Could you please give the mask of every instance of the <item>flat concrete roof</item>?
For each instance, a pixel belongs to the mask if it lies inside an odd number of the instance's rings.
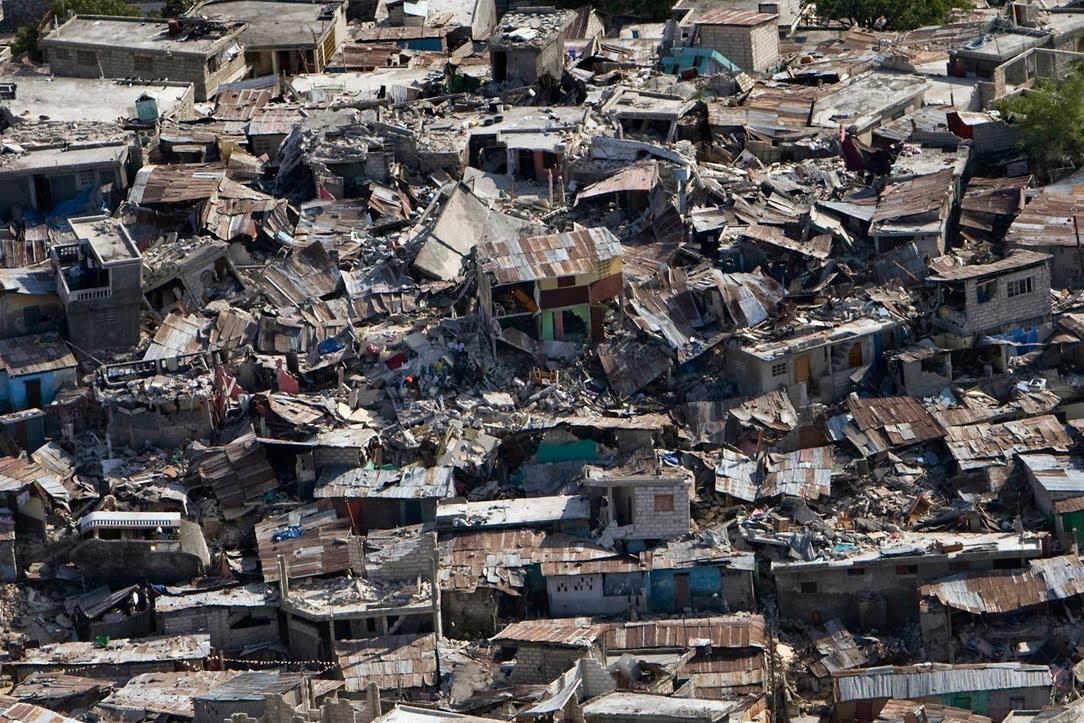
[[[144,94],[153,96],[157,101],[160,114],[167,117],[182,101],[192,84],[127,81],[108,79],[90,79],[27,74],[0,78],[0,82],[16,84],[16,95],[14,99],[0,101],[0,105],[17,120],[36,122],[43,120],[63,122],[89,121],[100,122],[113,122],[120,118],[134,118],[134,102]]]
[[[243,22],[246,26],[241,37],[246,48],[251,49],[278,47],[314,46],[318,43],[333,20],[328,18],[320,19],[326,4],[270,0],[223,0],[202,5],[193,10],[193,15],[226,22]]]
[[[115,48],[119,47],[202,56],[212,54],[235,37],[237,28],[199,37],[191,37],[183,32],[176,35],[169,35],[169,21],[156,19],[98,16],[75,16],[42,39],[42,45],[69,43]]]

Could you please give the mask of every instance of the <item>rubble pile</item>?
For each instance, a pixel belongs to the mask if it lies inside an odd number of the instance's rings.
[[[1084,12],[1071,2],[954,9],[942,24],[905,32],[842,26],[807,4],[680,1],[662,18],[491,2],[206,0],[176,18],[72,15],[34,24],[43,58],[0,61],[0,630],[0,721],[396,722],[505,720],[583,723],[838,721],[933,723],[1084,720],[1078,689],[1084,678],[1084,420],[1084,252],[1081,247],[1084,169],[1051,167],[1019,150],[1023,118],[997,110],[1005,97],[1042,92],[1079,62]]]

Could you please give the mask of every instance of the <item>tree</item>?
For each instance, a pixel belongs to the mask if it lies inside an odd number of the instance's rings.
[[[1077,63],[1059,80],[1045,78],[1039,80],[1033,88],[1001,101],[997,106],[998,110],[1021,129],[1020,149],[1026,151],[1039,168],[1044,171],[1067,165],[1076,167],[1084,165],[1084,64]]]
[[[124,16],[132,17],[141,15],[140,9],[136,6],[128,3],[123,0],[53,0],[52,9],[59,18],[64,18],[70,14],[89,15]]]
[[[17,58],[25,55],[31,60],[35,62],[41,62],[43,57],[38,46],[38,32],[36,24],[30,23],[22,26],[17,29],[11,46],[12,55]]]
[[[942,24],[948,20],[953,9],[970,7],[968,0],[816,0],[817,17],[841,21],[851,25],[887,30],[910,30],[924,26]]]

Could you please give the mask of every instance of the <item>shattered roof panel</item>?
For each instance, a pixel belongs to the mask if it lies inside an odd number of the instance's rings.
[[[560,647],[587,648],[604,636],[609,628],[606,624],[596,623],[590,618],[576,618],[527,620],[510,624],[490,639],[494,643],[519,643],[551,645]]]
[[[331,468],[322,474],[314,494],[315,498],[360,498],[369,497],[391,499],[448,499],[455,495],[453,474],[454,468],[450,466],[427,467],[411,466],[397,470],[390,470],[355,468],[346,470]]]
[[[77,642],[55,643],[27,650],[23,659],[9,663],[17,667],[38,666],[77,666],[118,665],[206,659],[211,653],[210,636],[206,634],[193,634],[112,640],[102,647],[92,642]]]
[[[996,570],[957,576],[935,583],[921,586],[921,595],[935,597],[946,606],[980,615],[1010,613],[1024,608],[1073,597],[1084,594],[1084,565],[1073,555],[1029,561],[1029,567],[1022,570]]]
[[[1038,452],[1046,450],[1064,452],[1072,446],[1072,441],[1062,424],[1052,415],[1035,417],[998,423],[981,423],[947,427],[945,440],[951,454],[961,466],[981,465],[989,460],[1006,460],[1015,454],[1025,452]]]
[[[623,250],[620,242],[607,228],[594,228],[578,231],[519,239],[491,240],[484,243],[479,256],[485,260],[485,269],[491,271],[499,284],[506,284],[584,274],[599,274],[600,264],[623,257]]]

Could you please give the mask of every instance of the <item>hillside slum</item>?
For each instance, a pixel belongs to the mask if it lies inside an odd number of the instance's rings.
[[[724,723],[729,722],[1062,723],[1084,720],[1084,567],[1078,553],[1084,537],[1084,169],[1041,169],[1019,147],[1021,124],[998,103],[1060,79],[1084,57],[1084,9],[1056,0],[958,10],[947,24],[898,33],[841,26],[796,1],[678,0],[665,20],[491,0],[206,1],[177,17],[48,16],[37,26],[41,63],[6,52],[0,67],[0,423],[0,721],[259,723]],[[3,4],[14,28],[27,7]]]

